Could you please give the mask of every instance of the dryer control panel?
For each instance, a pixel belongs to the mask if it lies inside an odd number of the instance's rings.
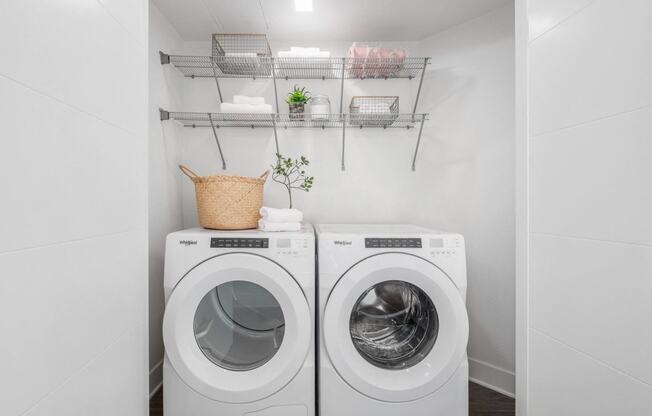
[[[269,238],[211,238],[210,244],[211,248],[269,248]]]
[[[421,238],[365,238],[365,248],[422,248],[422,242]]]

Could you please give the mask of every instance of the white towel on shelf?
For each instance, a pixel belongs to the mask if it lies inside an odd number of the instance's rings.
[[[330,58],[330,51],[306,52],[284,51],[279,51],[276,55],[280,58],[322,58],[327,59],[325,58]]]
[[[220,108],[222,113],[261,113],[265,114],[274,113],[273,108],[271,104],[260,104],[256,105],[246,104],[240,104],[228,103],[224,102],[226,103],[221,103]]]
[[[296,209],[282,209],[266,207],[262,207],[259,212],[262,218],[263,219],[268,222],[283,223],[299,223],[303,220],[303,216],[302,212]]]
[[[234,95],[233,98],[233,104],[244,104],[257,105],[261,105],[265,104],[265,98],[263,97],[253,97],[242,95]]]
[[[248,52],[228,52],[224,54],[226,55],[224,56],[233,57],[239,57],[254,58],[258,57],[256,53]]]
[[[307,54],[318,53],[321,51],[319,47],[294,47],[294,46],[290,48],[290,51],[296,53],[302,53]]]
[[[386,103],[361,103],[359,107],[359,112],[367,114],[376,114],[391,113],[390,105]]]
[[[263,231],[273,232],[290,231],[300,231],[301,227],[301,222],[289,222],[285,223],[277,222],[269,222],[261,218],[258,223],[258,228]]]

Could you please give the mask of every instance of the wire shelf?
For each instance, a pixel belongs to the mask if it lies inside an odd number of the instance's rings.
[[[262,56],[206,56],[168,55],[161,53],[161,62],[172,64],[186,77],[213,78],[264,78],[297,79],[350,79],[392,79],[405,78],[410,79],[419,77],[430,62],[430,58],[407,57],[401,62],[391,59],[329,58],[278,58]]]
[[[301,128],[342,128],[345,121],[350,128],[413,128],[417,124],[428,119],[426,114],[373,114],[357,115],[353,121],[350,114],[335,114],[319,115],[317,119],[307,113],[296,118],[297,114],[264,114],[242,113],[210,113],[188,112],[169,112],[161,109],[161,119],[166,120],[170,119],[175,120],[186,127],[245,128]],[[365,123],[360,124],[361,120]]]

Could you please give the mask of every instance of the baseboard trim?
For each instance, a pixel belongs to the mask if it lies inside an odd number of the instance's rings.
[[[470,381],[512,398],[515,398],[515,373],[477,359],[469,358],[469,377]]]
[[[150,398],[161,388],[162,384],[162,369],[164,360],[162,359],[150,369],[149,376]]]

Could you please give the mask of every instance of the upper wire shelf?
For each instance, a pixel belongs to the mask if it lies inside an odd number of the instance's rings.
[[[266,78],[289,79],[409,79],[420,77],[431,58],[410,57],[399,60],[390,58],[384,59],[342,58],[280,58],[261,56],[204,56],[170,55],[160,52],[161,64],[173,64],[185,77],[218,78]]]
[[[175,120],[186,127],[219,127],[280,128],[342,128],[344,122],[351,128],[373,127],[378,128],[413,128],[416,124],[427,120],[427,114],[369,114],[365,115],[335,114],[321,114],[314,118],[309,114],[268,114],[246,113],[211,113],[189,112],[171,112],[160,109],[161,120]]]

